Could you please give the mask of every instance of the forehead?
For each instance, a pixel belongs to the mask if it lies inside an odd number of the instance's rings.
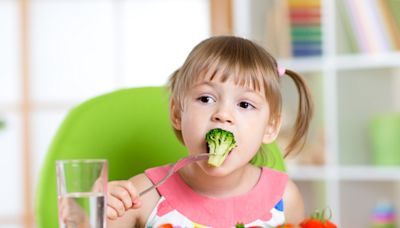
[[[214,65],[198,70],[196,74],[192,75],[192,85],[197,84],[203,82],[222,82],[232,81],[238,86],[243,87],[247,89],[252,90],[259,92],[264,91],[264,85],[266,82],[264,77],[266,77],[268,72],[264,72],[258,69],[244,69],[239,66],[235,65],[234,66],[227,64],[217,64],[219,65]]]

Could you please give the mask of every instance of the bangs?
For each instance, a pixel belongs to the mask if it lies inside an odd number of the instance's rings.
[[[191,75],[192,79],[190,80],[192,85],[200,82],[207,81],[212,81],[225,82],[229,80],[233,80],[236,85],[254,90],[260,92],[265,85],[266,84],[265,75],[269,73],[261,70],[263,69],[256,68],[257,70],[252,69],[243,67],[240,63],[224,62],[221,63],[221,60],[215,60],[210,64],[200,67],[196,71],[196,73]]]
[[[262,51],[263,49],[246,40],[238,39],[225,39],[221,40],[215,39],[214,42],[210,42],[198,49],[195,49],[193,54],[197,57],[190,60],[193,60],[186,70],[191,73],[187,75],[190,84],[199,82],[200,81],[211,81],[215,80],[223,82],[233,78],[235,84],[255,90],[260,91],[262,87],[268,84],[269,78],[276,76],[276,61],[266,52]]]

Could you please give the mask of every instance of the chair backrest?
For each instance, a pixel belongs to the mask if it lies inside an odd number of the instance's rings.
[[[168,116],[168,92],[161,87],[145,87],[139,88],[123,89],[93,98],[79,105],[70,111],[59,128],[50,146],[40,173],[36,201],[36,215],[37,227],[51,228],[58,227],[58,216],[55,166],[55,161],[61,159],[72,159],[95,158],[107,159],[109,164],[109,180],[127,179],[143,171],[148,168],[173,162],[186,155],[186,151],[174,134]],[[283,160],[280,151],[275,144],[264,145],[274,157],[274,169],[284,170]]]

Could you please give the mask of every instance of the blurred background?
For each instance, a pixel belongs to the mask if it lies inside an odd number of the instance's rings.
[[[307,213],[328,207],[332,210],[333,220],[341,227],[367,227],[372,224],[395,223],[400,211],[400,0],[394,0],[155,0],[0,0],[0,176],[2,184],[0,190],[0,227],[35,227],[34,207],[36,184],[42,162],[52,138],[69,109],[89,98],[121,88],[164,85],[170,74],[180,66],[191,49],[200,41],[212,35],[233,34],[251,39],[262,45],[276,57],[281,65],[304,75],[314,94],[316,113],[306,145],[302,153],[287,159],[288,172],[300,187],[305,198]],[[283,77],[284,101],[284,125],[278,142],[284,147],[291,134],[290,128],[296,112],[296,91],[291,81]]]

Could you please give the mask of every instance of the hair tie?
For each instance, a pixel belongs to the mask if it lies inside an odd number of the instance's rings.
[[[279,76],[283,76],[285,74],[286,70],[285,68],[281,67],[278,66],[278,74]]]

